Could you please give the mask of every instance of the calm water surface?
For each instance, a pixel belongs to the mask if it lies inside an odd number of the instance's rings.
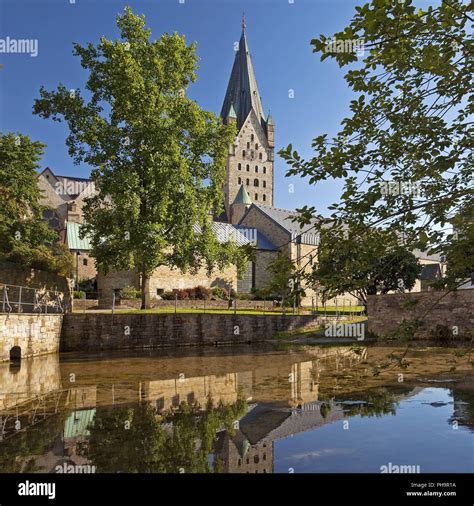
[[[0,363],[0,472],[227,472],[252,473],[397,472],[474,472],[474,376],[466,350],[428,347],[406,350],[402,348],[325,346],[278,350],[273,348],[215,348],[91,355],[50,355],[23,361],[20,367]]]

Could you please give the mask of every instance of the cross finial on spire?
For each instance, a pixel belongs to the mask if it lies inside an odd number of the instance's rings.
[[[245,16],[245,12],[243,12],[242,15],[242,28],[244,31],[246,27]]]

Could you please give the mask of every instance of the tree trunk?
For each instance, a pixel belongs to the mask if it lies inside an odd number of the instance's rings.
[[[149,278],[143,271],[141,274],[141,309],[149,309]]]

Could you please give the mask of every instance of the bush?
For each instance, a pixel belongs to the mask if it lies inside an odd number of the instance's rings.
[[[85,299],[86,297],[86,293],[84,291],[78,290],[80,291],[75,290],[73,293],[73,298],[76,299]]]
[[[171,291],[165,291],[161,296],[162,299],[165,300],[174,300],[175,298],[175,292]]]
[[[223,300],[228,299],[229,295],[227,289],[222,287],[217,286],[212,289],[212,294],[216,299],[220,299]]]
[[[139,290],[132,286],[127,286],[121,289],[121,298],[125,300],[131,299],[140,298],[141,294]]]
[[[196,299],[205,300],[209,300],[211,297],[211,290],[201,285],[200,285],[193,289],[194,293],[194,297]],[[192,298],[194,298],[193,297],[189,297]]]
[[[176,291],[178,295],[178,299],[181,300],[185,300],[189,299],[189,293],[187,290],[181,289]]]

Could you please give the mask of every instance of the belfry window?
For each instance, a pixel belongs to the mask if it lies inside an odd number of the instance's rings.
[[[263,173],[266,174],[266,167],[263,167]]]
[[[242,167],[240,162],[238,165],[238,170],[241,170]]]
[[[264,193],[263,197],[263,201],[266,201],[266,196]]]
[[[255,144],[255,150],[258,150],[258,144]]]
[[[246,179],[246,185],[249,185],[249,179]]]
[[[248,164],[247,163],[246,168],[247,172],[251,171],[250,170],[250,165]]]
[[[254,139],[254,134],[251,134],[251,140],[253,143]]]
[[[244,149],[242,152],[242,156],[244,159],[246,155],[246,151]]]
[[[263,158],[263,157],[262,153],[259,153],[259,159],[262,160]]]
[[[258,173],[258,166],[255,167],[255,172]]]
[[[257,187],[259,186],[259,181],[258,179],[254,179],[254,186]]]
[[[258,198],[258,194],[255,194],[255,199],[257,202]]]
[[[264,188],[266,188],[266,181],[263,181],[262,183]]]
[[[250,142],[247,142],[247,148],[250,149]]]
[[[242,181],[240,177],[238,179],[238,184],[240,185]]]

